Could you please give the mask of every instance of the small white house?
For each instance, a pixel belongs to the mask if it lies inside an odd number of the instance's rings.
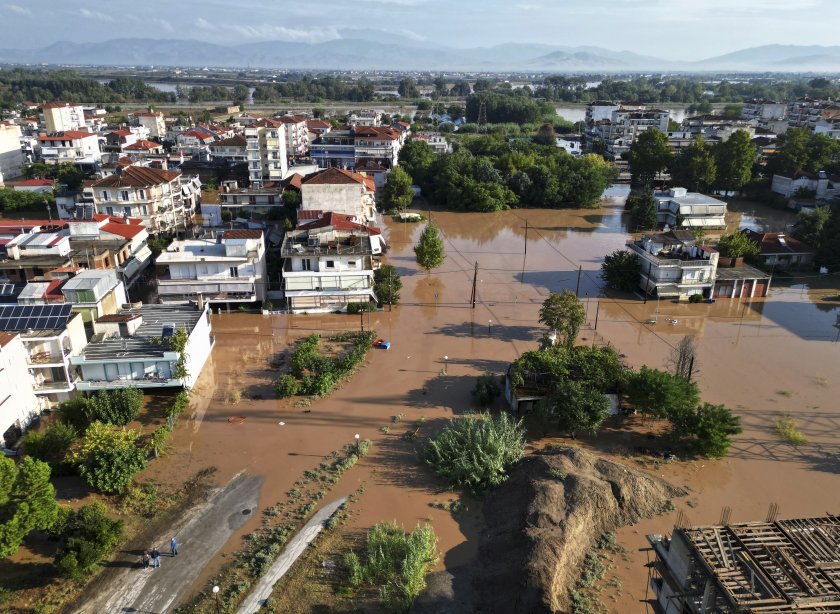
[[[725,202],[703,194],[690,192],[683,188],[676,187],[662,192],[654,192],[654,197],[657,201],[657,222],[675,228],[693,228],[722,229],[726,227],[725,217],[727,210],[727,206]]]

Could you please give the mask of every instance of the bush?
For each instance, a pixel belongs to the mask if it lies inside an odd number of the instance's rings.
[[[347,314],[358,314],[362,312],[371,312],[376,311],[377,308],[375,303],[371,302],[366,302],[362,303],[349,303],[347,306]]]
[[[97,502],[83,507],[67,515],[62,530],[63,541],[56,554],[55,563],[60,575],[72,579],[81,579],[94,566],[107,556],[117,543],[122,533],[122,522],[112,521],[107,515],[105,506]]]
[[[145,452],[137,446],[139,432],[95,421],[88,428],[84,436],[73,444],[67,456],[68,462],[78,466],[81,474],[90,486],[107,493],[120,492],[128,485],[135,474],[144,468],[146,463]]]
[[[508,478],[508,470],[522,457],[525,446],[522,424],[503,413],[496,419],[485,413],[452,420],[436,437],[428,442],[422,453],[423,459],[438,476],[446,480],[453,486],[466,488],[476,494],[480,494],[503,483]]]
[[[690,296],[688,300],[690,301],[688,302],[694,304],[698,303],[702,303],[705,300],[702,294],[695,293]]]
[[[476,403],[484,407],[492,404],[501,392],[500,386],[498,384],[498,378],[492,374],[488,373],[478,377],[476,383],[475,387],[472,391],[473,398],[475,399]]]
[[[379,601],[387,609],[406,613],[414,600],[426,586],[425,576],[430,567],[436,563],[439,557],[436,534],[430,525],[417,526],[413,532],[407,534],[397,523],[379,523],[367,534],[364,561],[354,552],[346,554],[343,561],[348,586],[355,589],[365,585],[379,587]]]
[[[42,432],[30,431],[23,439],[23,450],[26,454],[54,466],[62,462],[68,449],[74,440],[78,437],[78,433],[73,426],[59,422],[55,422]]]
[[[287,398],[299,394],[300,386],[296,379],[291,374],[284,374],[279,377],[274,386],[275,392],[278,398]]]
[[[601,267],[601,278],[609,288],[626,292],[632,292],[638,289],[639,285],[641,269],[641,260],[637,255],[627,250],[616,250],[605,257]]]
[[[350,333],[333,336],[330,340],[334,342],[353,342],[343,356],[329,357],[321,355],[318,351],[320,336],[314,333],[300,341],[292,354],[290,365],[291,375],[300,382],[299,392],[308,395],[325,396],[329,394],[339,381],[353,373],[371,348],[376,334],[371,331],[361,333]]]
[[[75,428],[77,432],[83,433],[90,423],[88,416],[88,399],[84,397],[77,397],[77,398],[60,403],[57,411],[58,419],[63,423],[71,426]]]
[[[720,239],[717,247],[722,257],[734,258],[745,257],[750,257],[758,255],[759,251],[758,245],[750,240],[745,233],[739,231],[728,235],[723,235]]]

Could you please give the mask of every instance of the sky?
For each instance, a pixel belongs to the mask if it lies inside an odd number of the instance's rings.
[[[772,43],[838,45],[837,26],[840,21],[840,0],[294,0],[144,0],[110,0],[0,0],[0,48],[39,48],[58,41],[93,42],[125,37],[196,39],[225,44],[274,40],[318,42],[339,38],[376,37],[374,30],[382,30],[382,37],[400,37],[415,44],[473,48],[511,42],[543,43],[567,46],[590,45],[619,51],[623,50],[675,60],[698,60],[749,47]]]

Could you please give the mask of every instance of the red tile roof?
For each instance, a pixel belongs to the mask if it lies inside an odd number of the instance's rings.
[[[296,124],[303,123],[307,122],[309,118],[303,115],[285,115],[283,116],[275,117],[274,119],[285,124]]]
[[[38,137],[38,141],[70,140],[74,140],[94,137],[94,139],[97,135],[93,133],[85,132],[74,130],[69,130],[67,131],[48,134],[43,134]]]
[[[200,140],[212,139],[213,137],[212,135],[196,130],[189,130],[181,134],[184,136],[188,136],[196,138]]]
[[[298,173],[295,173],[290,177],[288,185],[296,189],[300,190],[302,185],[303,176]]]
[[[77,105],[72,105],[68,102],[54,101],[55,102],[50,102],[42,104],[42,109],[62,108],[64,107],[75,106]]]
[[[133,134],[130,130],[118,129],[120,130],[115,130],[109,133],[109,134],[113,134],[118,136],[123,137],[131,136]]]
[[[794,238],[783,233],[771,232],[760,233],[748,229],[745,233],[750,240],[758,245],[761,255],[788,254],[810,254],[814,253],[814,249],[808,245]]]
[[[298,221],[305,220],[312,221],[320,219],[324,213],[322,210],[298,210]]]
[[[247,140],[243,136],[239,135],[235,135],[235,136],[218,141],[210,145],[211,148],[226,147],[245,147],[247,144]]]
[[[336,168],[330,168],[319,172],[303,180],[303,185],[319,185],[342,184],[349,184],[356,183],[364,185],[370,191],[375,191],[375,186],[373,182],[373,178],[358,173]]]
[[[100,180],[93,184],[93,188],[106,187],[147,187],[170,182],[177,178],[182,174],[178,171],[171,171],[135,166],[129,166],[120,173],[111,175]]]
[[[326,228],[330,227],[336,230],[360,230],[370,234],[381,234],[381,230],[378,227],[368,226],[354,222],[352,216],[331,212],[325,214],[317,221],[298,226],[298,228],[312,229],[317,228]]]
[[[0,347],[4,347],[10,343],[13,339],[19,335],[19,333],[9,333],[4,331],[0,333]]]
[[[310,119],[306,121],[309,128],[322,129],[331,129],[331,125],[330,123],[320,119]]]
[[[48,179],[29,179],[13,182],[8,182],[7,185],[15,187],[17,186],[22,187],[31,187],[50,186],[54,186],[54,180]]]
[[[263,234],[262,230],[256,229],[232,229],[230,230],[226,230],[223,235],[223,239],[257,239],[262,238]]]
[[[371,138],[381,140],[398,140],[401,135],[399,131],[390,127],[376,126],[364,127],[356,127],[355,132],[355,137]]]
[[[161,144],[151,141],[142,139],[124,148],[125,151],[149,151],[157,149],[162,148]]]
[[[100,227],[101,230],[109,233],[129,239],[133,238],[144,231],[145,227],[141,225],[140,226],[131,224],[123,224],[112,222],[110,222]]]

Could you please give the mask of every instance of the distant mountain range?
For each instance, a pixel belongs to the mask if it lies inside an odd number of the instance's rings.
[[[506,43],[491,47],[461,49],[437,45],[426,41],[416,41],[389,33],[361,29],[347,31],[344,38],[318,43],[271,41],[227,46],[195,40],[118,39],[94,43],[58,42],[42,48],[22,50],[0,49],[0,63],[131,66],[144,65],[170,66],[264,68],[311,70],[381,70],[585,72],[671,71],[723,71],[840,72],[840,46],[815,46],[769,45],[747,49],[696,62],[683,62],[590,46],[570,47],[535,44]]]

